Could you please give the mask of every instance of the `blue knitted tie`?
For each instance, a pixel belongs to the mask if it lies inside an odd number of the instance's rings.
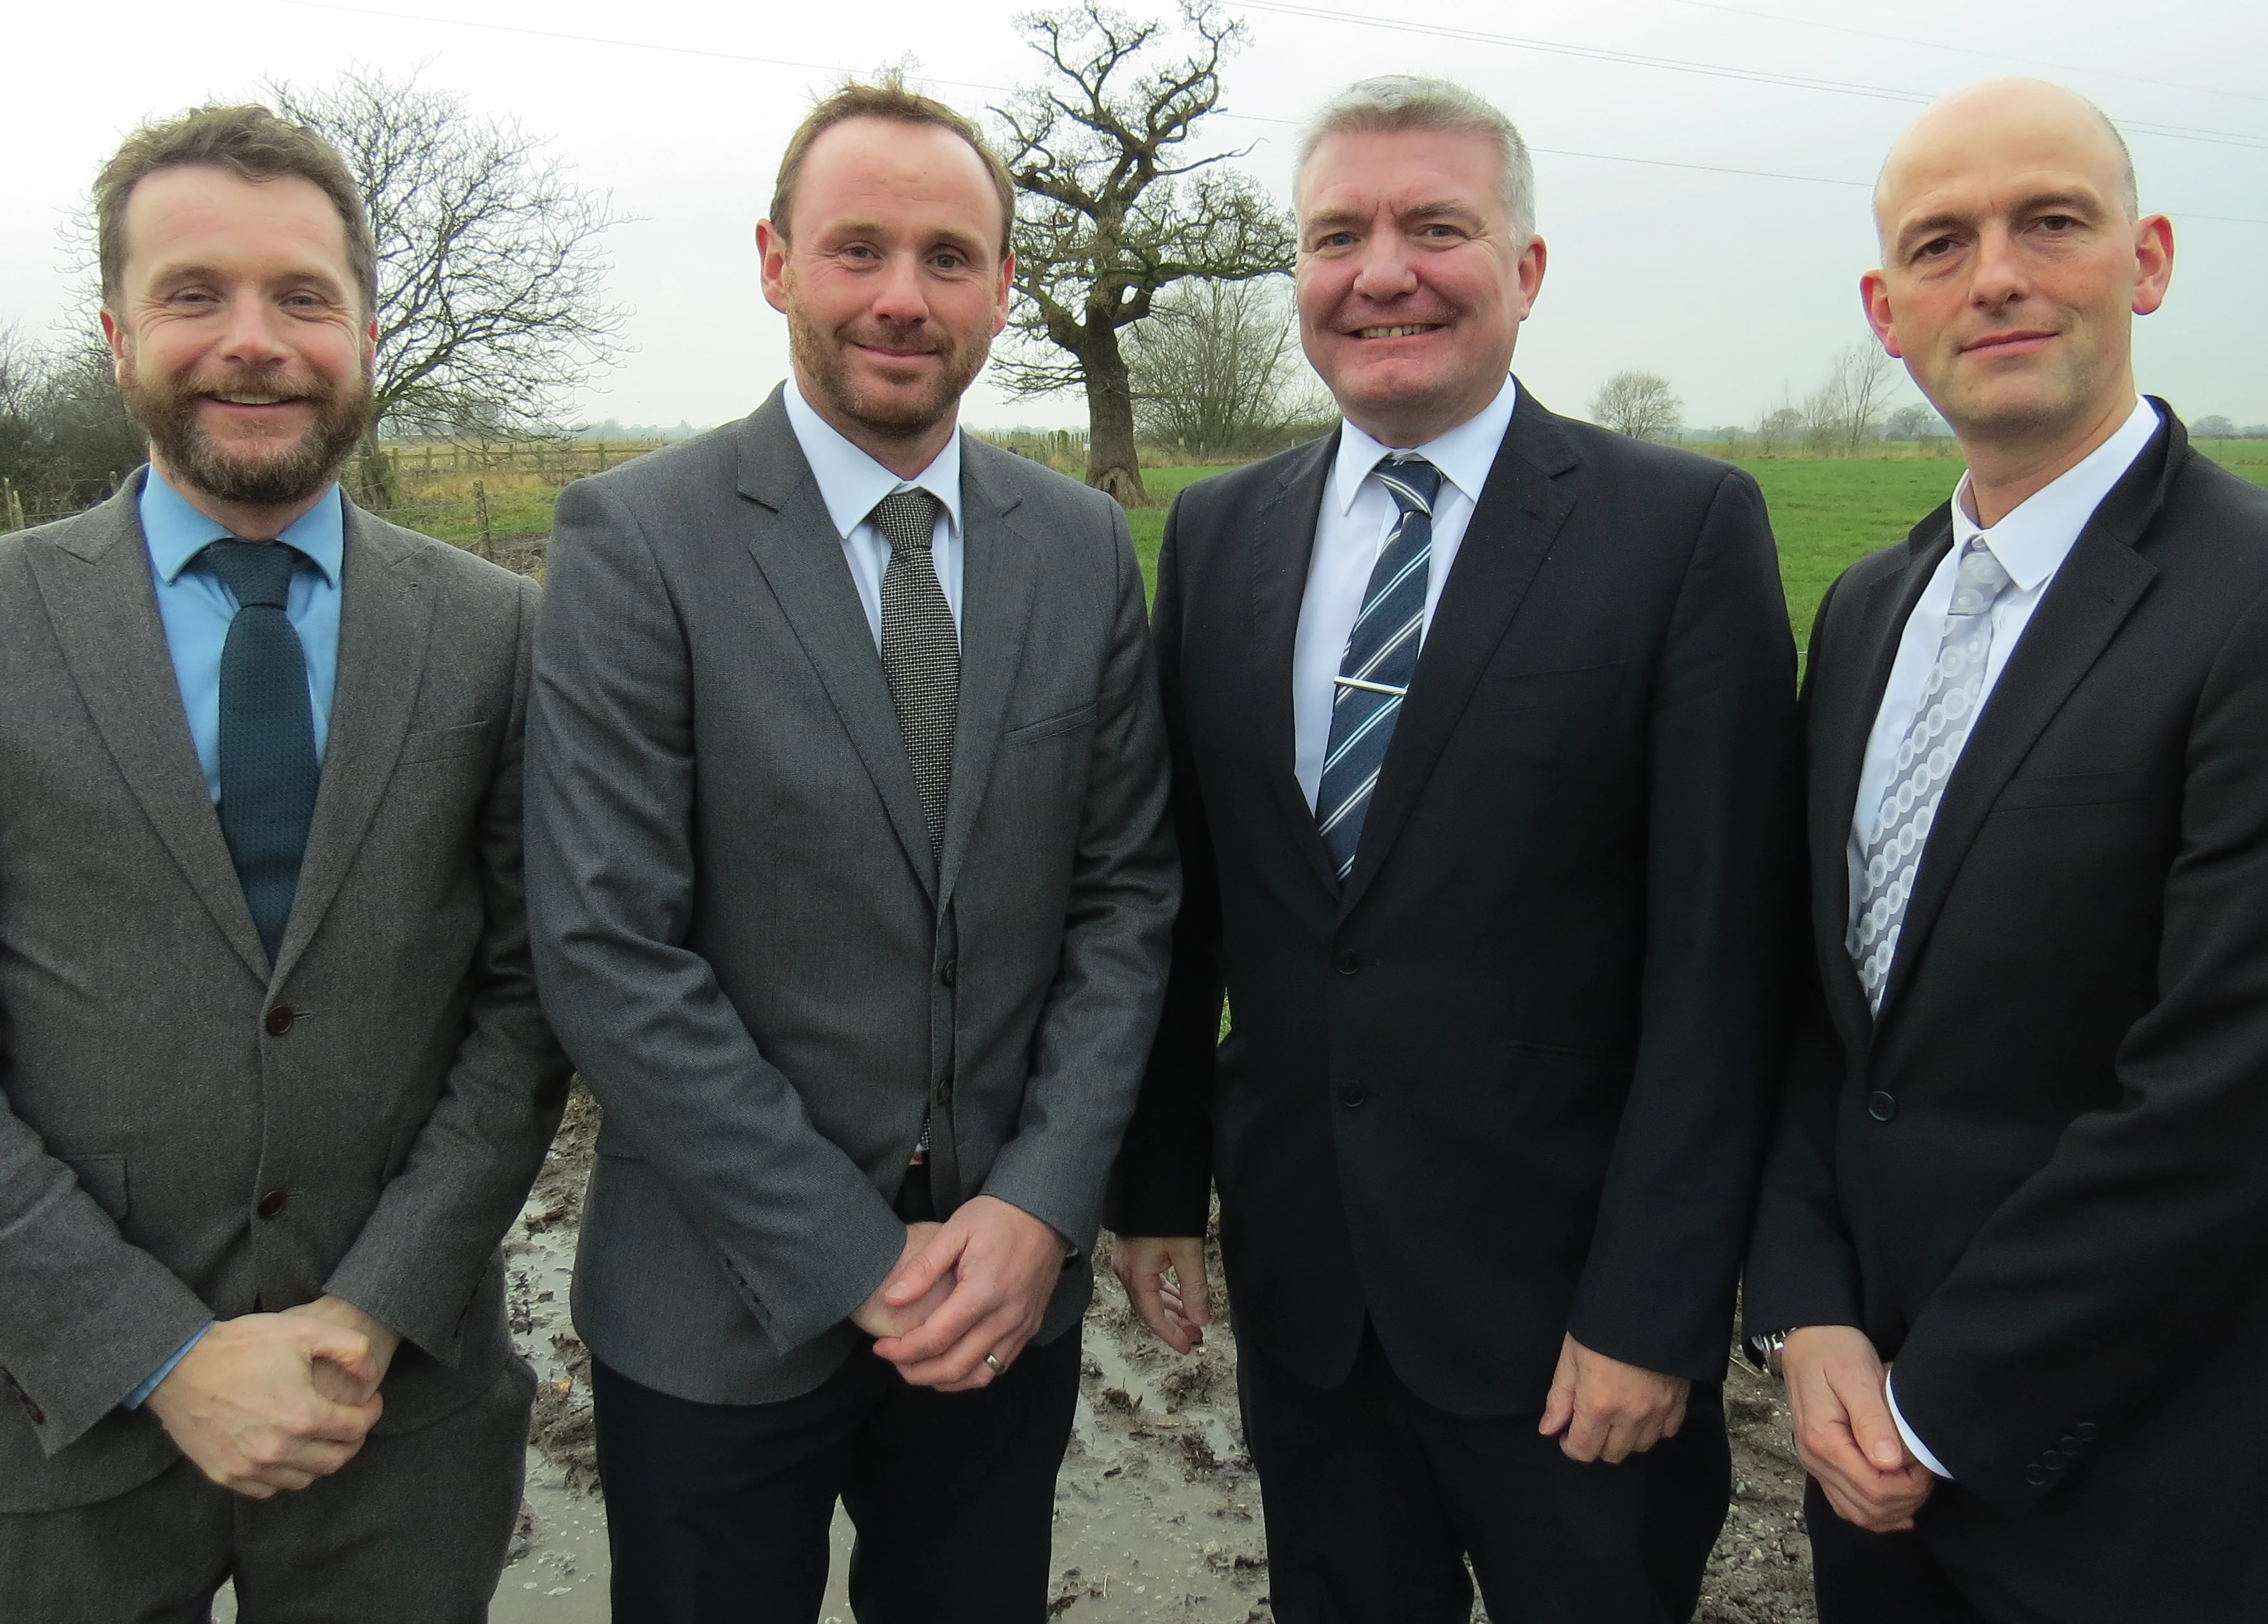
[[[254,923],[272,963],[278,953],[292,904],[317,793],[319,775],[304,649],[285,612],[291,579],[300,555],[287,544],[224,540],[210,543],[200,555],[206,569],[234,595],[239,606],[229,625],[221,660],[219,699],[219,822]]]
[[[1443,477],[1440,469],[1421,457],[1383,458],[1374,472],[1400,510],[1369,579],[1360,614],[1349,636],[1337,676],[1326,754],[1315,807],[1318,827],[1343,884],[1353,868],[1367,809],[1420,651],[1429,577],[1432,511]]]

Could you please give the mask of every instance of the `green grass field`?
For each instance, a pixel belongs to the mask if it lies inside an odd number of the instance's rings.
[[[1742,459],[1738,464],[1756,478],[1765,497],[1778,547],[1785,592],[1799,644],[1807,640],[1819,600],[1836,577],[1859,557],[1904,540],[1916,523],[1950,496],[1961,475],[1961,461],[1950,458]],[[1157,506],[1128,515],[1145,578],[1152,585],[1167,505],[1186,485],[1224,470],[1217,467],[1179,467],[1145,470],[1145,483]],[[2268,446],[2259,442],[2233,442],[2225,455],[2220,446],[2203,447],[2242,476],[2268,487]]]

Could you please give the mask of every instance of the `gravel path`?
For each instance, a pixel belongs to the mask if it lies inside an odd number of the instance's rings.
[[[1086,1358],[1073,1438],[1057,1482],[1054,1614],[1071,1624],[1174,1620],[1193,1624],[1270,1624],[1257,1483],[1242,1445],[1234,1399],[1234,1349],[1222,1315],[1197,1355],[1182,1361],[1158,1344],[1138,1323],[1106,1270],[1085,1326]],[[566,1310],[576,1226],[596,1127],[596,1108],[580,1093],[508,1246],[513,1333],[541,1377],[530,1454],[530,1486],[519,1544],[490,1613],[491,1624],[600,1624],[607,1619],[604,1510],[597,1496],[585,1352],[571,1331]],[[1777,1385],[1735,1361],[1726,1388],[1734,1465],[1734,1498],[1727,1527],[1712,1556],[1697,1624],[1811,1624],[1808,1562],[1799,1512],[1802,1477],[1789,1446],[1785,1400]],[[829,1624],[850,1624],[842,1584],[850,1532],[838,1514],[835,1578],[821,1617]]]

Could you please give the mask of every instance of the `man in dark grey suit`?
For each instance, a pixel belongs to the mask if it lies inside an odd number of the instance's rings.
[[[1088,1248],[1159,1004],[1178,881],[1166,815],[1166,760],[1138,568],[1123,515],[1108,498],[957,432],[957,403],[1006,317],[1012,186],[973,127],[946,107],[889,84],[849,89],[819,107],[790,143],[760,242],[766,297],[789,317],[794,377],[750,418],[570,488],[559,503],[530,721],[530,902],[545,1003],[606,1111],[578,1263],[575,1324],[591,1348],[618,1620],[812,1620],[823,1597],[828,1521],[839,1496],[859,1529],[850,1593],[861,1620],[1042,1620],[1054,1482],[1075,1403]]]
[[[130,138],[98,182],[105,325],[127,400],[150,435],[152,463],[93,511],[0,541],[0,1620],[11,1624],[201,1620],[232,1577],[243,1620],[473,1620],[485,1616],[518,1510],[531,1375],[508,1344],[497,1249],[556,1126],[567,1075],[535,1002],[520,887],[520,761],[535,594],[527,582],[358,511],[335,482],[368,418],[375,252],[352,178],[320,138],[257,108],[206,108]]]

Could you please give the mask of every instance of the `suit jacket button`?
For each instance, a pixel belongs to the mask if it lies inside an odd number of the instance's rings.
[[[957,983],[957,959],[948,958],[941,966],[939,973],[941,982],[947,987],[954,987]]]
[[[2049,1475],[2045,1468],[2038,1465],[2033,1465],[2027,1468],[2024,1474],[2025,1481],[2029,1485],[2035,1487],[2043,1487],[2049,1481]]]
[[[271,1220],[280,1216],[287,1209],[291,1197],[287,1190],[277,1188],[269,1190],[260,1197],[255,1209],[260,1218]]]
[[[1897,1103],[1894,1096],[1886,1091],[1876,1090],[1869,1094],[1867,1106],[1869,1116],[1879,1122],[1888,1122],[1896,1115]]]
[[[269,1035],[277,1037],[286,1035],[293,1027],[298,1014],[291,1006],[278,1004],[268,1011],[265,1020],[265,1029]]]
[[[2074,1436],[2067,1434],[2058,1440],[2058,1449],[2066,1456],[2075,1457],[2080,1447],[2080,1440]]]
[[[1334,959],[1334,967],[1342,975],[1351,976],[1359,973],[1363,963],[1360,954],[1351,949],[1345,949],[1336,953]]]
[[[2055,1451],[2049,1451],[2044,1454],[2041,1465],[2051,1473],[2062,1471],[2066,1465],[2061,1457]]]
[[[2095,1423],[2082,1422],[2075,1425],[2073,1429],[2073,1435],[2081,1444],[2095,1442],[2100,1436],[2099,1429]]]
[[[1343,1085],[1339,1096],[1342,1104],[1348,1108],[1358,1108],[1364,1104],[1368,1097],[1365,1090],[1358,1084],[1349,1083]]]

